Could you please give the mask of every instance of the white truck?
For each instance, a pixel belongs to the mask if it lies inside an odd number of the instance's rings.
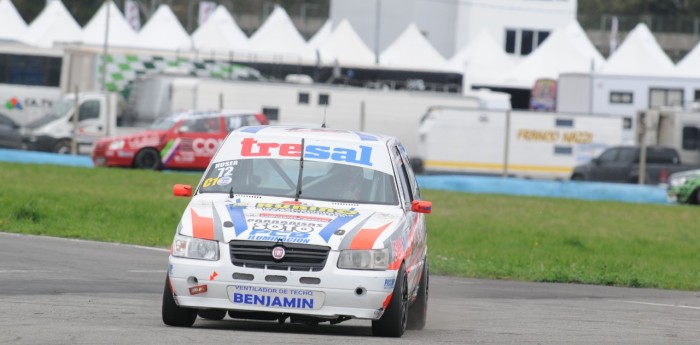
[[[25,125],[22,129],[23,143],[26,149],[38,151],[61,153],[71,153],[71,142],[75,134],[78,149],[78,153],[86,154],[90,152],[92,145],[97,139],[107,136],[133,132],[140,129],[134,128],[117,126],[119,115],[123,112],[124,102],[117,93],[89,92],[87,93],[80,93],[76,102],[75,94],[68,94],[54,102],[51,109],[46,116],[37,119]],[[77,102],[79,110],[77,122],[72,121]]]
[[[0,100],[3,114],[9,117],[16,123],[21,126],[47,114],[50,110],[53,104],[62,94],[60,84],[63,55],[59,49],[46,49],[33,47],[22,44],[15,44],[11,42],[3,42],[0,46],[0,91]]]
[[[273,124],[306,125],[321,125],[324,121],[330,127],[381,133],[398,137],[409,152],[417,152],[416,134],[421,118],[431,106],[450,106],[474,109],[497,109],[510,108],[510,95],[484,90],[468,92],[467,95],[451,93],[397,90],[381,90],[325,84],[229,80],[157,75],[134,81],[128,109],[138,112],[139,118],[152,118],[183,109],[202,110],[226,108],[247,109],[260,109]]]
[[[0,84],[0,100],[3,113],[22,126],[49,113],[55,101],[60,98],[61,93],[59,87],[41,86],[32,86],[9,84]]]
[[[433,107],[424,116],[418,133],[419,155],[425,173],[451,173],[485,175],[501,175],[527,178],[568,179],[574,166],[589,161],[607,147],[624,143],[623,119],[618,117],[504,110],[484,110],[450,107]]]
[[[674,148],[678,151],[681,161],[685,164],[691,164],[696,165],[700,164],[700,109],[694,108],[670,107],[661,107],[661,108],[642,110],[637,113],[637,122],[644,125],[639,128],[639,136],[636,141],[639,143],[644,142],[648,145],[656,145]]]

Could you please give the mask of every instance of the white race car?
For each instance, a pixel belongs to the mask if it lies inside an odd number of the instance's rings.
[[[371,320],[373,335],[399,337],[407,329],[422,329],[426,323],[428,294],[427,240],[424,214],[431,212],[431,202],[423,201],[404,148],[396,138],[345,130],[272,126],[242,127],[232,132],[224,141],[210,163],[181,219],[172,245],[162,307],[162,319],[166,325],[189,327],[195,322],[197,315],[207,319],[240,318],[312,323],[328,321],[332,324],[355,318]],[[173,193],[178,196],[192,196],[192,186],[176,185]]]

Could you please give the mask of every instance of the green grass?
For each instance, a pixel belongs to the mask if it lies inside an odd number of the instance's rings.
[[[28,165],[0,163],[0,231],[137,244],[151,246],[168,247],[173,238],[175,229],[189,199],[173,197],[172,186],[176,183],[196,184],[202,174],[186,173],[166,173],[120,169],[91,169],[44,165]]]
[[[428,219],[431,270],[436,273],[472,277],[480,277],[548,282],[567,282],[625,286],[696,290],[700,289],[700,274],[697,268],[700,262],[700,208],[688,206],[634,204],[556,199],[465,194],[436,191],[425,191],[424,198],[434,200],[433,213]]]
[[[700,289],[700,275],[697,268],[700,261],[700,208],[689,206],[671,206],[469,194],[426,190],[423,197],[434,202],[433,214],[428,216],[429,257],[432,273],[461,276],[553,282],[569,282],[624,286],[695,290]],[[181,214],[189,199],[172,197],[172,185],[176,183],[197,184],[200,173],[165,173],[117,169],[91,169],[54,166],[0,163],[0,231],[76,238],[164,247],[169,246]]]

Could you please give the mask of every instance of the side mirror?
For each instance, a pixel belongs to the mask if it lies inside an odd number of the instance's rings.
[[[591,163],[597,166],[600,165],[600,161],[599,158],[593,158],[591,161]]]
[[[192,186],[188,185],[180,184],[175,184],[173,188],[173,192],[174,196],[187,197],[191,197],[192,195]]]
[[[185,125],[181,125],[183,126],[178,127],[177,132],[180,133],[186,133],[190,131],[189,127]]]
[[[432,202],[428,201],[418,200],[414,200],[411,205],[411,209],[413,212],[422,213],[428,214],[431,213],[432,207]]]

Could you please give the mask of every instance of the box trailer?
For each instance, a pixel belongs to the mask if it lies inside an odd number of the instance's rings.
[[[623,118],[589,115],[539,112],[494,110],[447,107],[433,107],[427,112],[420,126],[418,143],[419,155],[423,162],[424,173],[452,173],[486,175],[503,175],[530,178],[568,179],[574,166],[589,161],[608,146],[621,144],[623,140]]]
[[[320,125],[325,122],[328,127],[332,127],[381,133],[398,137],[409,152],[413,153],[417,151],[416,135],[422,116],[433,106],[450,106],[474,109],[509,109],[510,101],[507,94],[481,90],[462,94],[397,90],[380,90],[327,84],[271,82],[164,76],[152,76],[135,81],[127,109],[141,109],[145,107],[144,102],[161,104],[162,108],[150,110],[152,114],[147,116],[140,112],[139,117],[145,118],[183,109],[204,110],[227,108],[232,109],[260,109],[273,124],[306,125]],[[149,98],[142,95],[154,95]],[[161,96],[167,98],[161,102]]]

